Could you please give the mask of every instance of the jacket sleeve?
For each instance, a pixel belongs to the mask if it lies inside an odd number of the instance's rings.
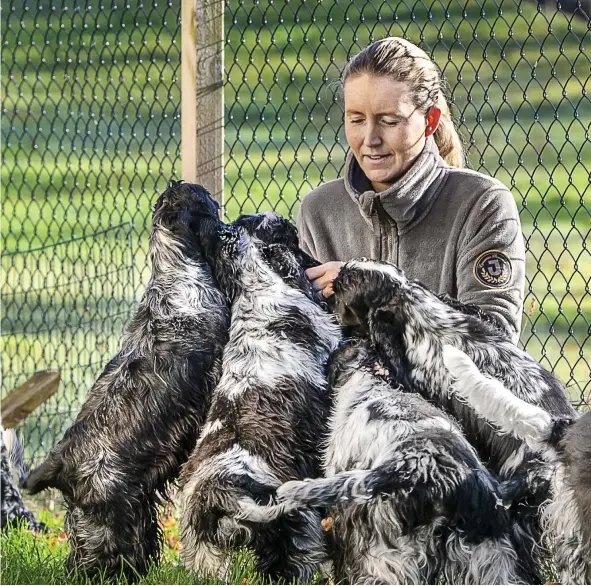
[[[469,213],[458,244],[456,274],[458,290],[458,299],[463,302],[476,305],[492,315],[505,326],[515,344],[519,341],[521,326],[525,284],[525,247],[517,207],[510,190],[500,187],[495,187],[484,193]]]
[[[316,259],[316,252],[310,230],[307,214],[307,207],[305,197],[300,206],[296,222],[297,230],[298,230],[299,244],[303,251]]]

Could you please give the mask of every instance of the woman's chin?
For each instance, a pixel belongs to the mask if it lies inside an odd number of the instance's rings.
[[[398,177],[395,171],[392,170],[388,172],[377,172],[374,170],[367,169],[363,169],[365,174],[367,178],[376,189],[376,191],[382,191],[395,182]],[[377,189],[378,185],[381,188]]]

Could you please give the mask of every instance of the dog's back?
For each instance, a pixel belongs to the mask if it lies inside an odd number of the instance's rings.
[[[160,196],[156,205],[150,243],[152,273],[137,310],[126,329],[119,352],[108,364],[93,386],[75,421],[44,463],[27,478],[26,487],[33,493],[53,485],[63,492],[69,508],[68,529],[71,544],[70,565],[89,571],[101,570],[107,575],[120,572],[122,557],[127,559],[126,571],[144,572],[149,557],[157,558],[159,550],[156,506],[166,491],[167,483],[175,479],[195,444],[220,370],[222,349],[227,338],[229,315],[226,300],[215,284],[209,265],[204,261],[200,238],[205,238],[212,222],[217,222],[217,208],[203,187],[178,183]]]
[[[324,427],[328,403],[324,366],[339,337],[339,328],[312,298],[310,284],[303,277],[303,270],[288,243],[263,242],[238,225],[231,227],[235,240],[219,250],[216,276],[221,284],[231,279],[229,295],[232,299],[232,318],[229,341],[224,351],[222,376],[214,395],[206,426],[182,475],[183,497],[182,529],[185,561],[189,566],[222,575],[231,549],[246,545],[252,545],[259,555],[262,571],[276,577],[309,579],[320,562],[323,550],[319,517],[309,512],[263,527],[241,519],[244,507],[251,503],[266,503],[280,484],[290,479],[314,476],[319,472],[318,439]],[[291,538],[300,540],[301,551],[297,553]]]

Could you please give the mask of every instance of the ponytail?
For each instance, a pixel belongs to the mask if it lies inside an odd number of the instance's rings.
[[[439,124],[434,134],[434,139],[439,151],[440,155],[450,166],[460,168],[464,167],[464,150],[462,142],[453,122],[448,104],[443,94],[441,92],[437,104],[441,111],[441,115]]]

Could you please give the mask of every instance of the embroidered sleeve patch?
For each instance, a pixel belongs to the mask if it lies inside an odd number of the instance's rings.
[[[488,287],[493,288],[502,288],[506,287],[510,284],[512,275],[512,265],[510,259],[502,252],[494,250],[490,250],[485,252],[478,257],[474,265],[474,275],[479,282]]]

